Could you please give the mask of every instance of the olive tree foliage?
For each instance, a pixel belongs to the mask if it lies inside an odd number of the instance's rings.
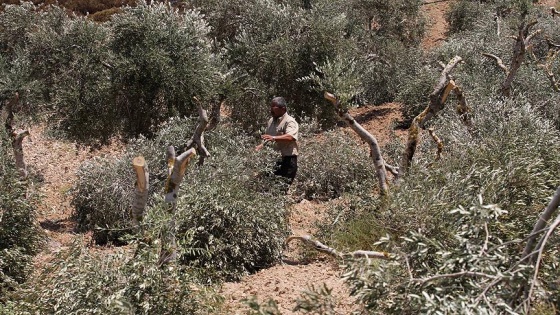
[[[26,2],[19,6],[7,6],[0,15],[0,74],[0,108],[2,108],[5,102],[14,97],[15,93],[18,93],[21,101],[19,105],[29,105],[22,108],[13,108],[14,112],[18,112],[26,115],[18,115],[17,119],[26,116],[31,117],[38,114],[34,110],[37,106],[32,106],[40,96],[40,85],[38,81],[33,78],[32,69],[29,53],[26,49],[26,44],[27,32],[35,28],[38,21],[38,16],[34,13],[35,7]]]
[[[223,30],[229,34],[235,34],[235,38],[226,45],[228,62],[239,90],[230,95],[229,101],[234,119],[242,122],[249,131],[258,131],[258,123],[266,120],[268,100],[273,96],[280,95],[286,97],[290,105],[290,111],[298,117],[318,118],[325,129],[333,126],[332,109],[326,107],[321,95],[323,91],[319,91],[308,81],[299,79],[317,73],[317,67],[329,61],[344,60],[356,60],[364,69],[361,79],[369,92],[378,89],[386,91],[387,87],[383,78],[369,79],[366,70],[373,66],[372,60],[382,51],[383,44],[375,44],[384,40],[406,41],[396,35],[408,33],[403,31],[394,29],[389,20],[379,21],[392,32],[370,29],[364,17],[358,15],[361,3],[334,1],[310,1],[310,7],[299,1],[281,1],[255,0],[242,3],[227,19],[229,28]],[[400,2],[385,13],[402,16],[403,12],[397,12]],[[416,22],[414,30],[419,30],[418,17],[411,19]],[[209,22],[216,28],[223,24]],[[389,92],[382,94],[388,99]],[[384,7],[380,2],[375,5]],[[391,63],[391,59],[382,61]],[[412,2],[406,4],[412,7]],[[379,13],[380,18],[385,15]]]
[[[213,156],[206,160],[203,166],[190,166],[180,189],[175,212],[176,234],[182,255],[179,261],[186,265],[204,268],[207,279],[236,279],[242,275],[268,266],[279,259],[284,238],[287,232],[285,224],[286,207],[283,195],[284,183],[273,176],[269,165],[274,163],[275,153],[268,149],[258,153],[253,151],[254,143],[251,137],[236,134],[236,127],[219,126],[206,134],[207,146]],[[133,227],[129,210],[132,204],[134,176],[131,164],[133,157],[143,155],[150,170],[150,188],[147,213],[143,228],[147,239],[156,240],[165,232],[170,215],[166,210],[167,205],[162,198],[167,172],[165,153],[168,145],[173,144],[180,153],[184,148],[185,136],[194,130],[195,120],[173,119],[150,140],[143,138],[131,142],[126,155],[116,161],[100,160],[88,162],[79,171],[80,178],[72,195],[79,227],[83,230],[93,230],[94,239],[99,243],[111,242],[116,243],[125,242]]]
[[[441,160],[434,162],[436,147],[426,136],[423,140],[413,167],[400,185],[393,188],[390,204],[365,200],[342,209],[336,216],[338,224],[325,228],[343,231],[345,212],[354,212],[348,223],[370,218],[370,228],[360,228],[365,233],[380,233],[379,228],[389,235],[375,245],[375,250],[383,249],[400,257],[393,261],[376,263],[351,262],[346,276],[356,294],[365,304],[371,314],[436,313],[475,313],[492,314],[510,311],[518,314],[525,311],[508,306],[515,300],[519,286],[530,283],[535,270],[526,263],[518,263],[528,235],[560,183],[557,175],[560,168],[559,150],[550,150],[557,147],[560,134],[548,119],[541,117],[538,108],[528,104],[528,99],[502,101],[496,98],[492,100],[472,102],[474,124],[477,128],[475,134],[449,113],[435,120],[433,125],[445,145],[445,153]],[[533,305],[558,305],[558,238],[554,236],[545,247]]]
[[[116,314],[120,315],[131,314],[217,314],[221,304],[219,297],[212,288],[203,286],[199,277],[200,272],[195,269],[178,266],[160,268],[157,264],[158,257],[157,248],[147,247],[137,251],[135,257],[131,257],[124,251],[117,250],[101,255],[92,252],[81,244],[76,243],[70,245],[68,249],[56,254],[45,269],[40,270],[16,291],[9,293],[9,301],[0,307],[4,314]]]
[[[104,141],[118,133],[133,135],[153,133],[166,118],[178,115],[190,115],[196,112],[193,95],[204,101],[213,98],[219,91],[224,78],[220,56],[212,51],[212,40],[207,37],[209,29],[202,16],[194,10],[179,11],[168,4],[143,2],[134,7],[126,7],[108,23],[95,23],[84,17],[69,15],[63,8],[54,6],[39,7],[27,2],[19,6],[10,5],[0,14],[2,49],[8,71],[27,74],[20,77],[22,90],[37,97],[32,103],[50,118],[54,126],[71,138],[86,142]],[[33,83],[37,87],[29,89]]]
[[[3,127],[0,131],[0,299],[2,303],[6,302],[6,294],[28,278],[32,271],[33,256],[39,251],[42,237],[37,226],[35,209],[38,202],[38,197],[28,193],[26,183],[21,182],[11,154],[11,147]]]
[[[112,75],[112,87],[118,112],[126,118],[124,128],[133,134],[150,133],[169,117],[190,115],[196,112],[193,95],[203,100],[212,97],[221,78],[220,56],[212,52],[212,41],[207,37],[209,28],[202,15],[192,9],[181,12],[167,4],[159,3],[148,4],[141,2],[137,6],[124,8],[122,13],[114,15],[110,23],[111,37],[109,46],[114,55],[114,59],[111,63]]]
[[[50,113],[49,120],[55,128],[70,138],[85,142],[106,141],[120,130],[122,118],[112,96],[111,71],[107,63],[113,58],[108,46],[110,36],[108,27],[91,21],[84,17],[68,17],[62,8],[52,6],[44,15],[42,21],[35,30],[27,35],[28,39],[27,49],[31,57],[34,77],[42,82],[44,101],[47,106],[43,109]]]

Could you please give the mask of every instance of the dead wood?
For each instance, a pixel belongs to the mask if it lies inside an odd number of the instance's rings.
[[[360,257],[382,259],[388,260],[389,259],[393,259],[392,255],[386,252],[368,251],[363,250],[359,250],[347,253],[340,252],[333,248],[329,247],[325,245],[319,241],[315,240],[314,241],[310,235],[304,235],[300,236],[292,236],[288,237],[285,241],[285,245],[287,245],[293,240],[298,240],[302,241],[305,245],[311,247],[320,252],[325,253],[340,259],[351,258],[356,258]]]
[[[387,176],[385,164],[376,138],[364,128],[350,115],[346,109],[342,108],[340,101],[336,96],[328,92],[324,92],[324,97],[333,104],[339,117],[346,122],[349,127],[356,132],[359,137],[369,145],[370,149],[370,156],[373,160],[374,165],[378,179],[381,194],[385,196],[388,192]]]
[[[399,175],[400,176],[406,172],[410,166],[418,144],[420,131],[430,119],[443,109],[449,93],[457,87],[450,78],[450,73],[463,58],[456,56],[450,60],[443,70],[441,74],[438,82],[431,94],[429,96],[429,104],[424,111],[414,118],[408,130],[408,138],[406,148],[401,163]]]

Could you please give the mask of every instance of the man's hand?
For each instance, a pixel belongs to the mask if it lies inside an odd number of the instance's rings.
[[[265,142],[268,141],[275,141],[275,137],[267,134],[262,135],[261,137]]]
[[[255,151],[258,151],[262,149],[264,145],[264,142],[260,144],[255,147]]]

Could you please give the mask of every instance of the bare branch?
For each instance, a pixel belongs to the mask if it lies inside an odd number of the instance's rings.
[[[502,60],[502,59],[495,55],[487,53],[482,53],[482,55],[490,58],[494,59],[499,67],[506,73],[506,76],[509,72],[509,69],[505,65]]]
[[[527,303],[527,308],[530,308],[531,298],[533,294],[535,285],[536,284],[542,258],[545,246],[552,233],[556,230],[560,224],[560,215],[558,215],[555,220],[551,225],[548,231],[539,245],[541,245],[537,248],[538,252],[538,256],[536,260],[534,273],[533,278],[529,292],[526,299]]]
[[[552,70],[552,65],[555,59],[560,51],[557,48],[552,42],[548,41],[549,45],[549,50],[546,58],[544,63],[537,64],[537,67],[542,68],[545,73],[551,84],[553,89],[558,92],[560,92],[560,85],[557,81],[555,75]]]
[[[186,149],[195,148],[199,156],[199,160],[198,165],[203,165],[205,159],[211,155],[206,148],[204,142],[204,133],[209,123],[207,112],[202,106],[196,97],[193,97],[198,106],[198,111],[199,115],[198,122],[193,135],[190,140],[187,141],[186,145]]]
[[[389,172],[394,176],[398,176],[399,172],[399,167],[393,166],[386,163],[385,162],[384,168],[385,166],[385,170]]]
[[[552,199],[541,215],[539,217],[531,233],[532,236],[528,239],[527,243],[521,256],[521,261],[528,259],[532,260],[532,256],[531,252],[533,251],[537,233],[535,233],[544,229],[547,223],[551,218],[553,214],[560,205],[560,185],[556,191]]]
[[[28,175],[27,167],[24,159],[24,155],[22,143],[24,138],[30,134],[28,130],[18,130],[13,132],[12,133],[12,146],[15,158],[15,163],[18,170],[19,174],[22,179],[26,179]]]
[[[299,240],[303,242],[306,246],[312,247],[316,250],[330,255],[338,258],[343,259],[346,257],[350,257],[355,258],[360,257],[382,259],[392,259],[391,255],[386,252],[369,251],[359,250],[348,253],[343,253],[339,252],[335,249],[327,246],[316,240],[313,240],[310,235],[304,235],[300,236],[291,236],[286,239],[285,244],[286,246],[293,240]]]
[[[497,279],[500,277],[492,275],[479,272],[469,271],[462,271],[464,272],[460,272],[448,274],[441,274],[426,278],[415,278],[411,280],[415,282],[420,282],[421,286],[429,282],[436,280],[445,278],[449,278],[454,279],[452,278],[471,277],[482,277],[492,279]]]

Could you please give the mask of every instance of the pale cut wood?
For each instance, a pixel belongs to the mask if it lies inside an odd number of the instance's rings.
[[[292,236],[288,237],[285,241],[285,245],[287,245],[293,240],[298,240],[302,241],[305,245],[313,248],[318,251],[322,252],[341,259],[350,258],[356,258],[360,257],[382,259],[387,260],[395,258],[390,254],[386,252],[371,251],[359,250],[347,253],[340,252],[333,248],[329,247],[325,245],[319,241],[315,240],[309,235],[302,235],[300,236]]]
[[[149,175],[148,166],[145,161],[144,157],[139,156],[134,158],[132,164],[133,168],[136,174],[136,185],[134,193],[134,200],[132,206],[132,219],[134,227],[139,227],[144,218],[145,210],[147,205],[149,186]]]
[[[373,162],[376,172],[380,189],[380,193],[383,195],[388,195],[388,189],[386,169],[386,165],[383,158],[376,138],[358,123],[348,112],[342,108],[340,102],[336,97],[336,96],[328,92],[324,92],[324,97],[334,105],[338,115],[352,130],[356,132],[359,137],[369,145],[370,149],[370,156],[373,160]]]
[[[172,168],[170,169],[170,173],[167,180],[165,194],[165,202],[170,203],[176,202],[180,185],[183,180],[189,160],[197,154],[194,148],[191,148],[175,158],[172,164]]]

